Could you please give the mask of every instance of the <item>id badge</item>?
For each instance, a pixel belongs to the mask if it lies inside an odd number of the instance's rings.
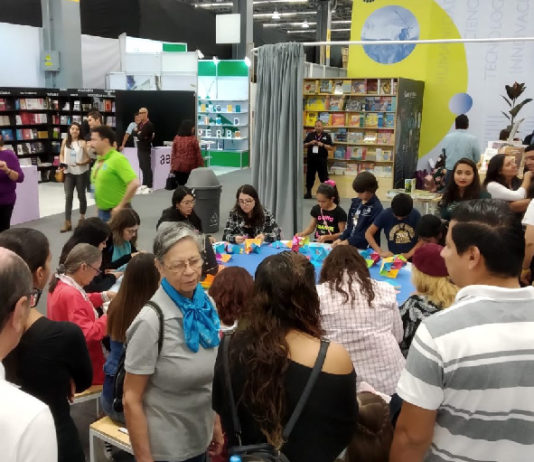
[[[312,148],[312,153],[317,154],[319,153],[319,147],[318,145],[314,145]]]

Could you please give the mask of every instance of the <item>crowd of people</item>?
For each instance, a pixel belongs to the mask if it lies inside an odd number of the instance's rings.
[[[398,462],[432,460],[530,460],[533,441],[530,419],[534,390],[529,377],[531,344],[530,313],[534,297],[531,268],[534,252],[534,208],[529,204],[534,148],[527,149],[526,171],[519,181],[517,167],[505,154],[492,158],[482,185],[474,158],[461,157],[453,161],[436,215],[420,215],[409,194],[399,193],[385,209],[377,195],[378,181],[369,171],[357,174],[352,185],[355,192],[348,214],[342,209],[335,183],[327,179],[318,187],[307,227],[295,234],[333,245],[318,274],[309,259],[297,252],[285,251],[263,258],[253,277],[242,267],[219,268],[213,249],[214,238],[203,233],[203,225],[195,210],[195,192],[183,185],[187,180],[184,173],[158,223],[152,249],[137,249],[137,235],[146,226],[130,203],[140,183],[122,154],[114,149],[115,133],[103,124],[92,128],[90,143],[84,144],[74,124],[61,150],[68,168],[71,207],[74,188],[85,194],[90,161],[89,146],[97,154],[91,174],[99,216],[81,219],[60,253],[58,268],[52,272],[49,240],[38,230],[19,227],[0,232],[0,428],[6,429],[0,440],[8,461],[84,461],[86,456],[68,404],[75,394],[93,385],[102,385],[101,408],[114,421],[126,426],[136,461],[220,462],[249,444],[273,455],[280,451],[291,461]],[[253,237],[269,244],[282,239],[282,231],[252,185],[240,186],[223,231],[223,240],[238,245]],[[383,258],[401,254],[410,264],[414,291],[399,307],[395,286],[373,279],[360,250],[370,249]],[[327,148],[327,136],[320,131],[306,142],[313,153]],[[46,317],[36,311],[39,296],[48,287]],[[215,276],[208,291],[200,284],[207,275]],[[300,416],[294,423],[291,418],[296,408]],[[187,126],[179,137],[190,138]]]

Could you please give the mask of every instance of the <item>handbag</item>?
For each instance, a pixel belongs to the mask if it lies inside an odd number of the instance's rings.
[[[167,190],[174,190],[176,189],[178,185],[178,181],[174,173],[172,172],[171,171],[168,177],[167,176],[165,188]]]
[[[65,174],[63,169],[57,169],[55,172],[55,181],[59,183],[60,183],[64,182],[65,178]]]
[[[223,339],[223,363],[225,383],[229,393],[229,399],[232,417],[233,427],[238,445],[228,448],[229,455],[239,455],[242,462],[290,462],[288,458],[279,450],[268,443],[264,443],[251,445],[243,445],[241,436],[242,434],[241,426],[233,393],[229,362],[229,346],[232,333],[225,335]],[[282,436],[284,441],[288,441],[290,435],[302,412],[308,400],[314,386],[321,371],[329,345],[329,341],[322,339],[320,349],[312,371],[297,404],[283,430]]]

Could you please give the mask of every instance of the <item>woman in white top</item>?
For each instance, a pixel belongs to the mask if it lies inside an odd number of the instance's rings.
[[[357,374],[357,385],[364,381],[380,392],[391,396],[395,391],[396,385],[405,362],[398,343],[403,339],[403,328],[394,288],[390,284],[371,279],[365,260],[353,246],[339,246],[334,249],[324,261],[317,290],[320,300],[322,326],[328,339],[340,343],[348,350]]]
[[[526,198],[527,193],[531,180],[532,172],[528,171],[524,174],[523,182],[517,177],[518,169],[514,156],[508,156],[504,154],[497,154],[489,162],[484,185],[487,191],[493,199],[503,200],[511,203],[512,210],[514,210],[513,203],[517,201],[521,201]]]
[[[86,149],[86,142],[80,137],[81,127],[80,123],[73,122],[69,128],[68,135],[62,142],[60,153],[60,163],[65,171],[64,189],[66,198],[65,207],[65,223],[60,232],[66,232],[72,230],[71,218],[74,188],[76,188],[80,205],[80,220],[84,220],[87,207],[87,202],[85,193],[86,183],[86,173],[89,169],[90,159]]]

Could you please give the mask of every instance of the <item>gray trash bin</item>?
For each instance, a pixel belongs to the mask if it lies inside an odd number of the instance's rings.
[[[196,200],[195,211],[201,220],[204,233],[214,233],[219,230],[220,214],[220,201],[222,186],[211,168],[201,167],[192,170],[188,180],[186,186],[194,190]]]

